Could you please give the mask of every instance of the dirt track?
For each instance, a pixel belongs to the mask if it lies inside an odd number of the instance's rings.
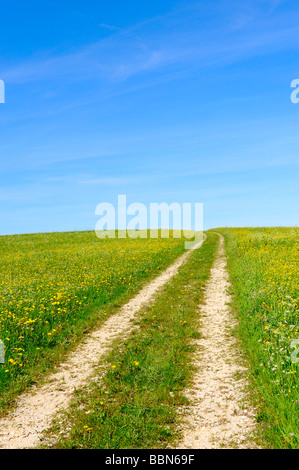
[[[219,250],[205,290],[205,304],[200,307],[200,324],[201,338],[196,341],[197,351],[194,359],[197,370],[192,384],[186,393],[192,404],[189,408],[184,410],[186,416],[183,428],[183,438],[177,448],[181,449],[246,448],[254,448],[255,444],[251,435],[255,430],[254,410],[249,407],[245,390],[246,382],[244,376],[245,368],[240,365],[240,351],[231,331],[236,322],[227,303],[231,301],[227,290],[229,286],[223,237],[220,236]],[[102,365],[102,369],[97,369],[97,378],[106,371],[103,359],[115,338],[126,339],[135,327],[132,323],[141,307],[153,300],[161,288],[166,283],[177,273],[179,268],[186,260],[191,250],[182,255],[178,260],[159,276],[147,285],[142,290],[114,315],[108,318],[101,328],[89,335],[69,357],[67,361],[59,365],[56,372],[51,375],[43,386],[35,386],[28,392],[20,396],[14,412],[0,420],[0,449],[34,448],[39,445],[43,430],[47,429],[59,411],[67,408],[72,397],[74,390],[80,388],[90,381],[96,368]]]

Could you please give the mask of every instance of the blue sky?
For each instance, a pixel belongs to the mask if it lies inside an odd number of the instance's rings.
[[[0,234],[43,232],[94,229],[97,219],[95,208],[101,201],[116,204],[118,194],[126,194],[128,203],[141,202],[147,205],[151,202],[202,202],[204,206],[204,227],[298,225],[298,186],[299,105],[290,102],[291,81],[299,77],[299,5],[297,0],[285,0],[141,1],[22,1],[12,0],[1,4],[0,19],[0,77],[6,85],[6,103],[0,105]]]

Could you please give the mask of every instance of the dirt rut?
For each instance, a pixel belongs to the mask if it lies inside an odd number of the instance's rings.
[[[236,326],[236,320],[233,316],[228,304],[232,300],[227,291],[230,285],[226,265],[226,260],[224,248],[224,238],[220,236],[218,254],[211,271],[211,276],[205,290],[205,303],[200,309],[200,326],[201,338],[196,341],[197,353],[195,359],[196,372],[193,383],[186,393],[192,404],[188,409],[182,411],[187,413],[184,427],[182,440],[178,446],[179,449],[193,448],[200,449],[231,448],[256,448],[253,436],[256,427],[255,410],[249,406],[246,394],[246,368],[240,364],[241,352],[232,333],[231,329]]]

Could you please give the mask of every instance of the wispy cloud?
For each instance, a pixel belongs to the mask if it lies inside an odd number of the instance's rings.
[[[54,56],[49,52],[47,56],[36,57],[0,70],[1,76],[9,83],[20,83],[43,80],[67,80],[71,82],[98,79],[112,82],[123,81],[145,72],[154,72],[162,68],[188,63],[196,67],[214,64],[218,61],[224,63],[225,59],[238,61],[251,54],[264,54],[279,49],[294,47],[299,28],[298,24],[299,12],[285,13],[277,21],[277,16],[272,18],[271,11],[279,6],[279,2],[275,1],[266,2],[267,10],[261,8],[261,2],[246,2],[238,3],[225,1],[217,3],[213,11],[215,23],[202,24],[194,11],[201,12],[203,7],[207,8],[206,4],[194,3],[192,9],[186,8],[183,16],[181,10],[174,10],[166,15],[138,24],[125,30],[112,25],[100,24],[101,28],[107,28],[113,32],[110,36],[65,54]],[[155,28],[151,29],[151,22],[155,23]]]

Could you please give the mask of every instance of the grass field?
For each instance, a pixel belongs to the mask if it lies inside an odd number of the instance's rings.
[[[0,364],[0,405],[4,408],[15,395],[37,380],[55,364],[62,355],[77,344],[80,339],[92,326],[101,322],[114,310],[135,293],[145,281],[157,275],[159,271],[165,269],[184,249],[184,239],[98,239],[93,232],[62,233],[8,236],[0,237],[0,339],[5,343],[5,364]]]
[[[240,320],[240,335],[250,364],[253,395],[259,409],[258,418],[264,445],[277,448],[299,448],[299,371],[295,339],[299,339],[299,228],[237,228],[216,230],[223,234],[226,240],[229,268],[235,296],[235,307]]]

